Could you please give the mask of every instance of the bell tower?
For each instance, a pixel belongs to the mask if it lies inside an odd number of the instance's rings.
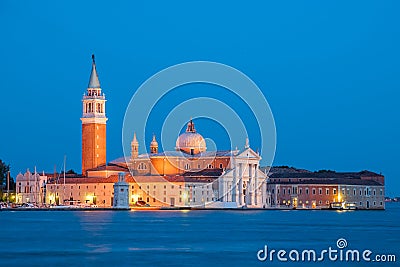
[[[136,133],[134,133],[134,135],[133,139],[131,143],[131,159],[132,161],[138,157],[139,153],[139,144],[136,137]]]
[[[83,101],[83,112],[81,120],[82,122],[82,175],[86,176],[86,171],[104,164],[106,164],[106,123],[108,119],[105,114],[105,101],[106,103],[105,95],[102,91],[97,73],[94,54],[92,57],[92,68],[88,87],[83,96],[82,103]]]
[[[157,154],[158,152],[158,141],[157,143],[155,134],[153,134],[153,138],[150,144],[150,153],[153,154]]]

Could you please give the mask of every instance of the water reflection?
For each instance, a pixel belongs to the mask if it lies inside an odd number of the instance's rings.
[[[389,204],[386,211],[380,212],[369,211],[343,212],[321,211],[311,212],[303,211],[157,211],[113,212],[109,211],[89,212],[76,211],[72,212],[1,212],[1,229],[0,242],[7,245],[0,248],[2,266],[11,265],[16,266],[27,265],[81,266],[82,261],[91,266],[121,265],[162,266],[245,266],[257,264],[255,253],[266,244],[278,249],[303,248],[324,248],[333,244],[339,238],[344,236],[351,246],[360,249],[366,248],[377,251],[391,250],[400,256],[398,245],[400,241],[400,204]]]

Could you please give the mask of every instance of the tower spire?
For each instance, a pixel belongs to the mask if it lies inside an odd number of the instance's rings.
[[[107,119],[105,111],[105,104],[106,100],[104,95],[101,90],[96,68],[94,55],[92,55],[92,68],[88,87],[82,99],[83,105],[83,110],[81,119],[82,123],[82,174],[86,177],[86,171],[90,169],[95,168],[106,163],[106,125]]]
[[[249,138],[247,136],[246,138],[245,145],[245,149],[249,148],[250,146],[249,142]]]
[[[131,144],[131,160],[133,160],[137,158],[139,154],[138,148],[139,150],[139,144],[137,140],[136,133],[137,132],[134,132],[134,136],[132,141]]]
[[[100,84],[96,68],[95,60],[95,56],[96,55],[92,54],[92,68],[89,82],[88,87],[89,88],[100,88]]]

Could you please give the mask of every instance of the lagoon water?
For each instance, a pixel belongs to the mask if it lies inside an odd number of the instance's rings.
[[[55,211],[0,212],[0,266],[7,266],[292,266],[318,266],[322,263],[310,262],[306,263],[280,262],[275,258],[271,261],[259,262],[256,253],[266,245],[271,249],[299,250],[310,249],[320,251],[329,247],[336,248],[336,241],[340,238],[347,239],[347,249],[370,250],[375,254],[396,254],[397,263],[346,262],[323,260],[323,266],[400,266],[400,204],[388,203],[385,211],[235,211]]]

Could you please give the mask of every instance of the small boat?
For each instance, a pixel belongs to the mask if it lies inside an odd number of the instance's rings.
[[[344,209],[349,210],[356,210],[357,208],[356,203],[346,202],[344,204]]]
[[[355,203],[347,202],[334,202],[330,203],[330,209],[339,210],[356,210],[357,208]]]

